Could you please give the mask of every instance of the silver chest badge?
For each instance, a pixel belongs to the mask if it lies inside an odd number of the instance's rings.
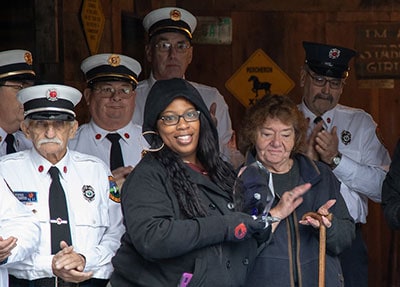
[[[341,140],[344,145],[348,145],[351,141],[351,133],[349,131],[343,130],[341,133]]]
[[[95,192],[92,186],[88,185],[84,185],[82,188],[82,192],[85,199],[89,202],[93,201],[95,197]]]

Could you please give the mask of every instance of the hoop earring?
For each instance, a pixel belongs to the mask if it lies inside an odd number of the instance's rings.
[[[142,138],[144,138],[144,135],[151,134],[158,135],[158,133],[154,131],[144,131],[139,138],[139,143],[141,146],[143,151],[142,152],[142,156],[148,152],[155,152],[160,151],[165,145],[163,141],[162,144],[160,147],[156,148],[148,148],[143,145]]]

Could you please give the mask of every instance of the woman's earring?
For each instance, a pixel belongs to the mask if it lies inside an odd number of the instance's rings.
[[[161,150],[164,146],[164,142],[162,142],[162,145],[160,147],[156,148],[149,148],[148,145],[143,145],[142,138],[144,138],[145,135],[150,134],[158,135],[158,133],[154,131],[144,131],[139,138],[139,142],[142,147],[142,156],[143,156],[148,152],[156,152]]]

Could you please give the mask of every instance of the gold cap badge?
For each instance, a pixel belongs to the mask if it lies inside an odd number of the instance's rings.
[[[30,52],[26,52],[24,55],[24,59],[25,61],[28,65],[32,65],[33,61],[32,54]]]
[[[175,9],[174,9],[170,11],[170,19],[174,21],[178,21],[181,20],[181,12],[179,10]]]
[[[121,60],[119,56],[120,55],[115,55],[113,54],[109,56],[108,61],[109,64],[114,67],[119,66],[121,62]]]

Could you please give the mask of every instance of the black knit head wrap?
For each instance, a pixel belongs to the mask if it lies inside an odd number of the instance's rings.
[[[172,101],[177,98],[183,98],[191,102],[200,113],[204,115],[209,122],[212,128],[215,139],[218,143],[218,134],[210,113],[198,91],[186,80],[179,78],[172,78],[174,79],[162,80],[158,80],[151,89],[147,98],[144,111],[144,119],[142,127],[142,132],[153,131],[157,131],[157,122],[161,114]],[[150,145],[152,145],[155,135],[151,133],[143,135]]]

